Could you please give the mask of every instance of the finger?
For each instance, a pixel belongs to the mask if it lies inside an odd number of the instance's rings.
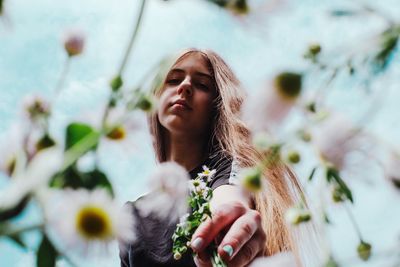
[[[224,204],[220,206],[213,212],[212,217],[208,219],[199,226],[192,237],[191,246],[196,253],[200,251],[209,245],[212,240],[226,227],[230,225],[239,217],[246,212],[246,209],[241,202],[234,203]]]
[[[260,213],[254,210],[249,210],[234,222],[229,230],[223,239],[218,248],[218,252],[221,256],[223,260],[228,261],[234,257],[242,247],[244,245],[251,239],[258,229],[262,230]],[[260,242],[265,242],[262,236],[263,231],[258,231],[261,233],[254,238]]]
[[[259,243],[259,240],[253,238],[243,246],[237,254],[233,257],[231,261],[226,262],[228,266],[233,267],[240,267],[247,266],[262,250],[263,252],[264,244]]]
[[[198,252],[194,258],[194,261],[197,267],[212,267],[212,265],[210,257],[206,252]]]

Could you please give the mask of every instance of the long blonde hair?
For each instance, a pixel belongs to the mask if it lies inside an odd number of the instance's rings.
[[[219,55],[212,51],[208,50],[189,49],[184,51],[176,57],[171,66],[190,53],[200,53],[206,58],[215,80],[217,95],[215,103],[216,105],[216,115],[213,123],[214,127],[211,135],[208,149],[210,151],[216,147],[234,158],[240,167],[252,167],[259,163],[265,156],[256,150],[251,141],[251,134],[249,130],[240,118],[240,109],[245,97],[245,94],[238,80],[231,69]],[[296,177],[285,164],[278,160],[271,163],[264,174],[266,184],[261,192],[254,195],[254,205],[256,210],[260,212],[262,219],[262,225],[267,237],[264,253],[266,256],[285,251],[297,252],[297,246],[289,228],[286,224],[284,218],[285,211],[296,202],[295,196],[301,193],[301,187]],[[159,121],[156,114],[149,116],[150,131],[153,137],[153,143],[158,161],[162,162],[166,161],[166,156],[163,133],[164,130]],[[164,79],[154,91],[155,96],[159,96],[164,85],[166,73],[163,73]]]

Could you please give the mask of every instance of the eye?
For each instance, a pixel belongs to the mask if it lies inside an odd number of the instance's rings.
[[[208,90],[209,88],[207,84],[200,82],[198,82],[196,83],[197,87],[198,87],[203,90]]]
[[[180,83],[180,79],[174,78],[170,78],[172,79],[168,79],[166,82],[166,83],[171,85],[175,85]]]

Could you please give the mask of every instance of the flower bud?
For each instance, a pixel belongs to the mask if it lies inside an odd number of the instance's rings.
[[[174,259],[177,260],[181,259],[182,256],[181,253],[177,252],[174,254]]]
[[[346,200],[346,196],[344,195],[343,190],[339,187],[334,187],[332,191],[332,200],[336,203],[342,202]]]
[[[66,35],[64,39],[64,47],[69,57],[75,56],[81,54],[83,50],[85,40],[84,35],[82,32],[76,31],[71,31],[66,34]]]
[[[360,241],[362,242],[358,245],[357,250],[359,256],[362,260],[366,261],[370,258],[371,254],[371,246],[370,244],[363,241]]]
[[[118,91],[122,86],[123,85],[123,81],[121,76],[119,75],[115,77],[111,80],[110,85],[110,86],[114,92]]]
[[[274,83],[276,88],[281,95],[286,98],[291,100],[295,99],[300,95],[302,84],[302,77],[301,75],[297,73],[287,72],[283,72],[275,77]]]
[[[258,167],[254,167],[252,168],[246,168],[241,172],[240,176],[241,182],[244,188],[251,192],[255,192],[260,190],[262,185],[261,178],[262,180],[262,175],[261,171]]]
[[[137,107],[144,111],[150,111],[152,109],[153,105],[151,99],[149,97],[143,96],[144,97],[140,98],[137,104]]]
[[[50,104],[40,97],[38,96],[31,96],[24,100],[25,104],[24,102],[25,109],[28,114],[29,118],[33,121],[35,121],[48,118],[50,115]]]
[[[293,150],[289,152],[287,156],[288,161],[293,164],[296,164],[300,162],[301,158],[300,154],[296,151]]]
[[[316,43],[315,44],[311,44],[309,47],[309,52],[310,54],[315,56],[319,54],[321,52],[321,48],[320,44]]]
[[[307,210],[303,208],[297,207],[294,207],[290,208],[286,211],[285,216],[287,222],[294,225],[297,225],[304,222],[308,222],[311,218],[311,213]]]
[[[125,138],[126,134],[126,132],[123,126],[118,126],[114,128],[107,134],[107,137],[113,140],[121,140]]]

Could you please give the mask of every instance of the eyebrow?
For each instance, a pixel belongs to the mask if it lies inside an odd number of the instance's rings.
[[[211,80],[213,80],[212,76],[206,73],[201,72],[197,71],[196,70],[195,75],[200,76],[206,77]],[[168,74],[169,75],[172,73],[176,72],[180,73],[184,73],[186,72],[182,69],[176,68],[172,69]]]

